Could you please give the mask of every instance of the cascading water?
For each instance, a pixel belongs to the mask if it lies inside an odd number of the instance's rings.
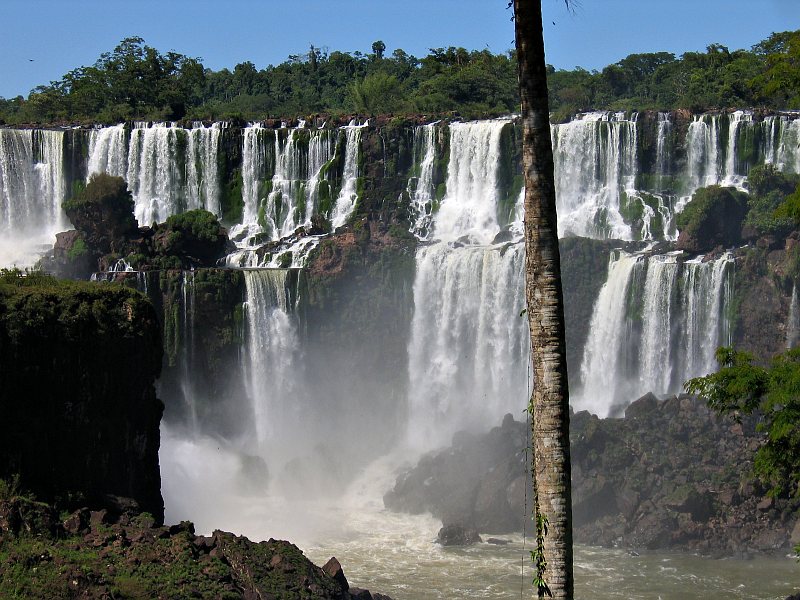
[[[335,155],[339,131],[324,129],[310,130],[302,127],[284,132],[266,130],[259,124],[253,124],[244,130],[242,167],[244,211],[242,224],[236,226],[230,231],[239,248],[225,260],[229,266],[254,268],[259,267],[302,267],[309,252],[317,245],[319,236],[303,236],[285,242],[298,228],[311,226],[313,215],[325,210],[323,199],[330,199],[331,164],[337,159]],[[345,127],[345,172],[357,179],[356,167],[360,137],[360,127]],[[279,248],[263,255],[256,252],[264,241],[275,241],[285,239]],[[352,187],[355,195],[355,179],[343,183]],[[285,256],[290,256],[289,264],[285,260]],[[350,134],[351,129],[359,134]]]
[[[257,223],[260,204],[262,200],[261,188],[268,175],[267,168],[271,163],[272,154],[268,153],[266,136],[267,132],[259,122],[250,125],[243,130],[242,177],[243,195],[243,217],[242,222],[243,226]]]
[[[655,390],[670,390],[672,367],[670,360],[674,285],[677,276],[678,266],[675,256],[668,255],[652,256],[648,262],[647,276],[642,301],[642,325],[641,362],[639,377],[642,388],[649,385]]]
[[[272,180],[272,191],[269,196],[264,216],[266,230],[272,239],[278,239],[291,235],[299,226],[311,224],[311,215],[318,209],[318,197],[322,168],[332,159],[335,149],[335,137],[325,130],[316,130],[309,133],[304,130],[293,130],[288,132],[286,139],[281,142],[281,136],[276,136],[274,154],[276,158],[275,173]]]
[[[444,242],[420,249],[417,254],[417,270],[414,288],[415,309],[409,351],[410,403],[409,440],[413,447],[426,448],[447,442],[455,431],[465,428],[475,429],[497,421],[505,412],[517,412],[525,403],[526,396],[528,347],[527,322],[518,316],[523,307],[524,249],[520,242],[499,246],[470,246],[454,249]]]
[[[669,113],[660,112],[658,115],[658,124],[656,150],[655,172],[657,179],[657,191],[661,191],[664,186],[665,180],[671,173],[671,168],[672,150],[670,142],[670,138],[673,128]]]
[[[433,231],[436,238],[452,241],[460,237],[467,236],[476,243],[488,244],[499,230],[497,215],[498,207],[497,171],[500,155],[500,136],[507,121],[498,120],[472,123],[453,123],[450,127],[450,155],[446,184],[447,192],[434,219]]]
[[[330,188],[327,184],[331,176],[327,169],[334,157],[339,132],[321,129],[312,133],[309,141],[308,160],[308,174],[306,186],[305,224],[310,224],[312,215],[320,209],[320,195],[324,183],[326,184],[325,191],[330,195]]]
[[[100,173],[126,178],[128,173],[128,140],[124,123],[110,127],[96,128],[90,132],[89,141],[89,152],[87,168],[88,177]]]
[[[778,116],[770,116],[764,119],[762,126],[766,139],[764,155],[765,162],[773,164],[780,170],[796,173],[800,173],[800,118],[796,113],[793,118],[784,115]]]
[[[48,244],[52,244],[54,234],[66,228],[67,220],[61,206],[65,198],[67,185],[64,169],[64,135],[63,131],[37,130],[16,130],[0,128],[0,236],[0,265],[31,266]]]
[[[623,194],[633,197],[636,193],[633,188],[638,164],[637,147],[636,116],[626,120],[624,113],[597,112],[579,115],[574,121],[551,127],[555,167],[557,206],[559,217],[559,235],[575,235],[599,238],[632,239],[631,226],[625,223],[621,213],[621,199]]]
[[[742,189],[747,173],[747,169],[742,169],[738,157],[740,138],[742,134],[752,129],[753,117],[752,113],[748,113],[743,111],[736,111],[729,115],[729,122],[728,139],[726,149],[726,154],[725,165],[720,185],[736,187]]]
[[[201,122],[196,122],[191,129],[186,130],[187,139],[186,158],[186,206],[187,210],[196,209],[204,209],[221,217],[220,194],[220,182],[218,160],[222,127],[222,123],[215,123],[206,128]]]
[[[136,123],[128,135],[124,125],[93,129],[89,134],[88,178],[97,173],[104,173],[125,178],[134,198],[136,217],[141,226],[163,221],[169,216],[189,210],[201,208],[221,216],[220,200],[221,188],[218,162],[219,148],[223,127],[220,122],[207,127],[198,122],[189,129],[184,129],[169,123]]]
[[[294,438],[302,429],[303,418],[302,409],[296,397],[298,384],[302,379],[300,368],[300,349],[297,327],[287,285],[288,270],[263,269],[244,272],[246,293],[245,312],[247,332],[247,351],[245,371],[248,375],[249,393],[252,404],[251,420],[254,430],[254,447],[248,450],[264,456],[269,452],[276,454],[288,444],[294,447]]]
[[[130,134],[127,175],[126,179],[135,203],[135,216],[140,225],[148,225],[165,221],[168,216],[182,211],[184,207],[183,175],[177,165],[178,151],[178,129],[171,124],[163,123],[150,124],[146,123],[136,123]]]
[[[647,392],[662,395],[679,391],[687,379],[708,373],[716,369],[714,354],[717,346],[730,344],[728,306],[732,293],[733,257],[727,253],[713,261],[703,262],[699,259],[678,263],[676,255],[627,254],[616,250],[612,255],[607,280],[596,301],[581,369],[582,384],[573,401],[574,406],[605,416]]]
[[[417,252],[414,291],[414,312],[409,350],[409,405],[408,442],[415,448],[430,448],[447,442],[455,431],[465,428],[476,428],[498,420],[506,412],[516,412],[526,403],[527,391],[528,330],[526,321],[518,316],[523,307],[524,249],[520,241],[491,245],[498,231],[499,192],[497,188],[497,171],[500,158],[500,137],[507,120],[472,123],[453,123],[450,129],[450,152],[446,195],[433,219],[431,237],[444,241],[421,247]]]
[[[686,139],[688,174],[688,197],[698,188],[716,184],[720,181],[721,166],[720,161],[719,126],[719,117],[714,115],[708,116],[697,116],[689,125]]]
[[[683,321],[686,335],[684,361],[679,370],[682,375],[681,380],[674,383],[679,386],[687,379],[708,374],[717,370],[718,366],[715,357],[717,346],[730,346],[731,336],[728,307],[732,294],[734,260],[731,254],[726,253],[714,261],[702,262],[700,258],[685,262],[683,276],[679,293],[685,304],[685,309]]]
[[[786,333],[786,348],[790,349],[796,346],[800,340],[800,309],[798,306],[798,295],[797,286],[795,283],[792,288],[792,293],[790,303]]]
[[[199,432],[199,428],[197,404],[198,392],[194,387],[195,378],[192,372],[195,362],[195,342],[194,344],[196,294],[195,277],[194,271],[184,271],[181,283],[182,299],[182,334],[181,345],[183,349],[181,368],[183,372],[181,379],[182,389],[188,415],[190,431],[194,436]]]
[[[342,179],[342,187],[331,213],[331,222],[334,229],[340,227],[346,223],[353,211],[358,197],[357,184],[360,173],[358,160],[362,131],[367,124],[357,125],[352,121],[348,126],[344,127],[346,138],[344,168]]]
[[[409,179],[407,190],[411,203],[412,218],[410,231],[420,240],[425,240],[429,238],[433,215],[433,204],[435,193],[433,179],[435,155],[436,123],[416,127],[414,131],[413,162],[414,168],[418,170],[418,175]]]
[[[624,378],[619,376],[620,363],[627,362],[620,358],[626,350],[627,334],[630,328],[627,319],[627,306],[629,298],[629,289],[635,273],[642,268],[643,257],[616,251],[611,254],[607,278],[596,301],[584,353],[583,363],[581,368],[582,384],[582,392],[574,395],[572,403],[577,410],[588,410],[592,413],[605,416],[613,405],[619,401],[620,396],[628,392],[623,387]]]

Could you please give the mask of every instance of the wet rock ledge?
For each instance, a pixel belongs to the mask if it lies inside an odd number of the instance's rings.
[[[584,411],[571,416],[573,519],[575,541],[584,544],[640,550],[680,550],[715,556],[747,556],[754,553],[787,554],[800,540],[799,499],[767,496],[767,489],[752,477],[752,456],[763,440],[754,417],[739,423],[711,412],[701,400],[685,395],[659,400],[650,393],[627,407],[624,418],[601,419]],[[458,526],[488,534],[502,534],[528,527],[531,493],[525,455],[528,426],[507,415],[502,424],[484,435],[455,434],[452,447],[425,455],[416,467],[401,475],[383,500],[388,509],[413,513],[430,512],[448,526]]]
[[[52,507],[25,496],[9,494],[5,485],[5,499],[0,499],[0,597],[76,598],[93,599],[124,598],[206,598],[278,600],[290,599],[329,600],[392,600],[386,596],[350,587],[338,562],[334,557],[322,568],[311,563],[296,546],[286,541],[272,540],[258,543],[220,530],[207,537],[196,535],[192,523],[185,522],[169,527],[159,526],[150,514],[124,511],[78,509],[72,513],[59,515]]]

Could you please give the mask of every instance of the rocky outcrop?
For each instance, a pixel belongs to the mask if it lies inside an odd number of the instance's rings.
[[[437,542],[443,546],[465,546],[483,542],[477,531],[473,528],[455,524],[443,526],[439,531],[437,537]]]
[[[94,272],[101,271],[177,269],[190,269],[216,266],[217,262],[234,249],[227,235],[227,230],[221,226],[216,216],[205,210],[192,210],[167,218],[166,222],[158,225],[139,227],[134,216],[134,202],[125,182],[121,177],[100,174],[94,176],[78,195],[64,203],[64,209],[76,229],[57,234],[53,251],[42,259],[41,265],[46,270],[61,278],[86,279]]]
[[[639,549],[676,549],[715,555],[738,555],[751,552],[786,552],[791,546],[800,502],[786,498],[770,498],[750,474],[753,452],[762,441],[753,419],[740,423],[714,414],[701,401],[685,395],[660,401],[650,394],[628,406],[624,419],[599,419],[585,411],[571,416],[574,534],[578,543]],[[530,491],[523,457],[528,426],[507,415],[502,424],[484,436],[456,435],[451,448],[424,456],[416,467],[400,477],[384,499],[387,508],[415,513],[429,511],[447,523],[469,524],[481,532],[496,533],[522,529],[530,511]]]
[[[696,254],[710,251],[717,247],[729,248],[738,245],[741,241],[742,224],[749,208],[746,194],[731,187],[710,186],[697,191],[681,213],[676,218],[680,233],[676,245],[677,249]]]
[[[125,512],[115,516],[105,510],[78,509],[61,520],[49,505],[18,496],[0,499],[0,596],[101,599],[114,597],[342,600],[392,600],[386,596],[350,587],[335,557],[323,568],[314,565],[292,543],[272,539],[258,543],[217,529],[211,536],[195,535],[193,523],[185,522],[169,527],[159,526],[150,515]]]
[[[793,232],[784,240],[774,243],[762,239],[752,246],[740,249],[737,253],[734,288],[733,347],[751,353],[759,364],[767,364],[772,357],[785,350],[792,325],[789,321],[791,309],[792,290],[800,276],[800,234]]]
[[[36,493],[39,498],[67,505],[86,502],[112,509],[120,503],[119,497],[128,498],[160,520],[163,516],[158,457],[159,424],[163,408],[155,393],[154,382],[160,372],[162,351],[160,333],[153,306],[140,293],[119,287],[101,287],[87,283],[59,282],[37,275],[26,277],[12,271],[0,280],[0,419],[6,431],[0,438],[0,478],[19,476],[21,486]]]
[[[511,415],[506,415],[501,426],[494,428],[485,435],[479,436],[462,432],[454,435],[452,448],[423,456],[416,467],[399,477],[393,489],[384,496],[384,505],[391,510],[420,514],[427,511],[442,519],[445,525],[456,524],[483,532],[497,534],[520,530],[527,517],[526,500],[531,498],[526,451],[528,435],[526,424],[514,421]]]

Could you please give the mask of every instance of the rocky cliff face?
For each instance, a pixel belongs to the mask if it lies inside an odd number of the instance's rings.
[[[346,428],[338,434],[362,440],[359,455],[351,458],[361,464],[365,458],[363,451],[369,448],[369,453],[387,451],[400,431],[405,404],[408,373],[408,346],[413,308],[414,255],[412,242],[404,231],[375,222],[359,221],[347,232],[324,240],[311,256],[306,270],[302,273],[298,307],[301,322],[304,359],[311,396],[338,414],[336,420]],[[378,427],[373,415],[382,415],[383,426]]]
[[[574,414],[571,420],[574,538],[579,543],[640,549],[678,549],[717,555],[740,555],[747,552],[785,552],[798,540],[797,499],[769,498],[750,474],[752,452],[761,441],[752,420],[740,424],[714,414],[700,401],[684,395],[660,402],[650,394],[629,406],[624,419],[600,419],[586,412]],[[529,426],[507,416],[501,425],[483,436],[456,435],[451,448],[423,457],[415,468],[400,477],[384,499],[387,508],[415,513],[429,511],[447,523],[458,523],[490,534],[521,530],[529,516],[531,495],[524,451]]]
[[[163,516],[158,460],[159,426],[163,406],[155,395],[154,382],[160,372],[162,351],[159,328],[152,305],[139,293],[117,287],[102,287],[87,283],[57,283],[46,278],[24,277],[11,273],[0,286],[0,416],[6,430],[0,441],[0,478],[19,474],[21,485],[46,500],[102,506],[115,501],[108,496],[128,497],[160,520]]]

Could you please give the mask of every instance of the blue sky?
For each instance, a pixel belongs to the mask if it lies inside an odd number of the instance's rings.
[[[507,51],[513,44],[513,28],[506,0],[137,0],[2,0],[0,34],[0,97],[26,95],[35,86],[57,79],[72,68],[93,63],[102,52],[111,50],[124,37],[137,35],[162,52],[171,50],[202,58],[205,65],[215,70],[249,60],[259,68],[282,62],[288,55],[306,52],[310,44],[331,50],[370,52],[372,41],[383,39],[389,53],[397,47],[420,57],[431,47],[462,46],[470,50],[488,48],[495,52]],[[575,0],[574,12],[566,11],[563,0],[543,0],[547,61],[557,67],[599,69],[634,52],[703,50],[714,41],[733,49],[748,48],[775,31],[800,29],[800,0]]]

